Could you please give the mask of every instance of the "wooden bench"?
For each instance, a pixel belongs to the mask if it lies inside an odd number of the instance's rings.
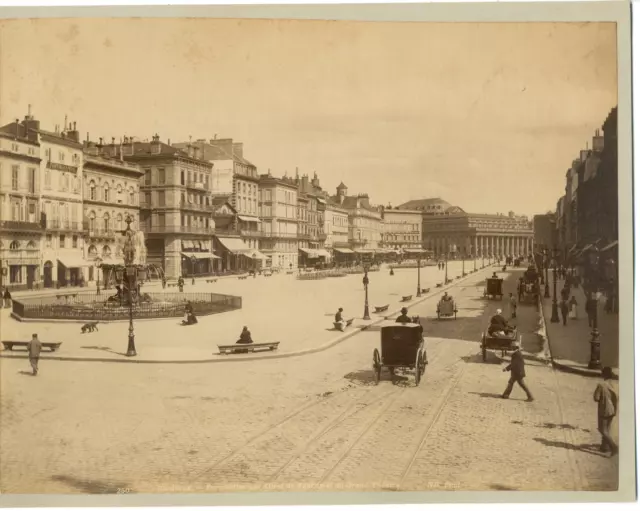
[[[272,275],[272,273],[264,273],[264,277],[271,277]]]
[[[208,279],[207,278],[206,283],[213,283],[217,282],[217,279]]]
[[[27,348],[29,341],[2,341],[3,346],[7,350],[12,351],[14,346],[17,346]],[[42,347],[50,349],[51,352],[55,352],[60,346],[63,342],[41,342]]]
[[[291,275],[294,274],[294,271],[287,271],[286,273],[287,275]]]
[[[422,291],[420,292],[424,293],[428,293],[430,292],[430,288],[425,288],[420,290]]]
[[[410,295],[406,296],[403,296],[401,300],[401,302],[407,302],[411,300],[413,296],[414,295]]]
[[[240,280],[244,280],[248,278],[248,276],[246,275],[242,276],[239,276],[238,279]]]
[[[374,306],[375,312],[378,313],[382,313],[387,311],[389,307],[388,303],[387,305],[383,306]]]
[[[440,288],[444,285],[441,283],[437,283],[436,286],[438,288]]]
[[[242,344],[222,345],[218,345],[219,350],[219,354],[229,354],[246,353],[260,351],[272,351],[278,349],[279,342],[272,342],[270,343],[260,343]]]
[[[352,325],[353,322],[355,318],[351,318],[351,319],[346,320],[344,324],[340,322],[334,322],[334,328],[337,330],[344,331],[344,329]]]

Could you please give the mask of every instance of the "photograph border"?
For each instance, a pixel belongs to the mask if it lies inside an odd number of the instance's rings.
[[[162,6],[44,7],[4,7],[0,13],[0,24],[6,19],[27,18],[124,18],[128,17],[157,18],[190,17],[317,20],[340,20],[372,22],[612,22],[617,24],[618,84],[618,184],[619,238],[620,297],[620,320],[619,338],[626,341],[620,344],[620,444],[625,447],[619,453],[619,489],[613,492],[561,491],[524,491],[510,492],[488,491],[415,492],[265,493],[209,494],[59,495],[0,495],[0,507],[68,507],[173,506],[340,505],[448,503],[603,502],[634,501],[636,497],[635,391],[633,310],[634,304],[633,281],[633,222],[631,63],[631,6],[629,2],[614,0],[602,2],[405,4],[277,5]],[[560,161],[557,173],[564,173]],[[0,52],[5,51],[12,51],[5,46]]]

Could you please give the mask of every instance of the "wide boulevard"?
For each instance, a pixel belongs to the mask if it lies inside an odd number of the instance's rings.
[[[305,355],[239,362],[143,364],[41,359],[39,376],[30,377],[27,359],[1,357],[0,444],[1,491],[8,493],[102,493],[363,490],[612,490],[617,482],[617,461],[599,453],[592,396],[595,380],[555,371],[545,360],[537,305],[521,305],[515,322],[523,337],[528,384],[536,399],[529,403],[517,385],[508,401],[500,398],[509,377],[502,369],[509,362],[492,353],[483,363],[478,343],[490,316],[500,307],[507,313],[507,301],[483,299],[484,279],[495,266],[454,281],[448,292],[458,301],[458,319],[435,319],[435,307],[441,293],[432,294],[444,274],[435,268],[423,269],[423,286],[432,288],[426,300],[411,302],[410,315],[420,315],[424,324],[429,363],[421,384],[415,387],[413,373],[400,374],[393,383],[385,370],[378,386],[373,382],[372,352],[380,343],[380,330],[374,325],[325,350]],[[319,282],[300,282],[287,275],[266,278],[198,283],[193,291],[207,289],[244,296],[243,311],[203,319],[196,327],[177,327],[176,320],[139,323],[136,328],[140,357],[154,349],[158,358],[197,358],[199,352],[212,358],[216,343],[233,342],[244,323],[254,331],[254,340],[281,340],[282,354],[320,345],[336,337],[330,316],[341,305],[349,317],[362,317],[363,301],[362,274]],[[13,336],[42,331],[69,344],[69,352],[112,352],[115,361],[126,346],[126,324],[107,324],[99,332],[80,337],[78,325],[18,324],[3,311],[3,338],[7,322]],[[417,270],[399,270],[392,278],[386,269],[371,275],[371,307],[390,303],[389,312],[399,309],[401,295],[415,294]],[[514,290],[519,269],[510,269],[504,276],[506,293]],[[450,276],[460,275],[460,268],[454,265]],[[180,357],[181,348],[193,353]]]

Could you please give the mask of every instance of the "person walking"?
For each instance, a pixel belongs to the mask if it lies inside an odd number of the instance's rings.
[[[597,301],[595,298],[595,293],[588,293],[585,305],[585,309],[588,317],[588,321],[589,327],[593,327],[594,322],[595,320],[595,316],[597,312]]]
[[[569,306],[566,300],[562,300],[560,305],[561,313],[563,320],[563,326],[566,326],[567,322],[567,318],[569,313]]]
[[[517,382],[520,387],[524,390],[527,396],[527,401],[532,402],[534,399],[530,391],[524,382],[524,379],[526,375],[525,370],[525,365],[523,355],[522,355],[520,343],[518,343],[516,348],[511,357],[511,363],[502,370],[505,372],[510,371],[511,375],[506,388],[502,396],[504,399],[508,399],[513,389],[514,384]]]
[[[9,290],[7,286],[3,294],[4,308],[10,308],[11,306],[11,302],[12,298]]]
[[[618,455],[618,447],[611,435],[611,426],[613,419],[617,414],[618,402],[618,397],[616,392],[612,385],[613,373],[611,367],[606,367],[602,369],[603,382],[598,384],[595,390],[593,398],[598,404],[598,430],[602,437],[600,449],[601,452],[608,452],[613,456]]]
[[[517,300],[513,294],[514,293],[509,293],[510,298],[509,298],[511,313],[511,318],[516,318],[517,308]]]
[[[29,360],[34,376],[37,376],[38,372],[38,365],[40,353],[41,353],[42,345],[38,338],[37,334],[33,334],[32,337],[27,346],[28,351],[29,355]]]
[[[568,303],[569,307],[570,314],[570,318],[575,320],[577,317],[578,304],[576,299],[575,296],[572,296]]]

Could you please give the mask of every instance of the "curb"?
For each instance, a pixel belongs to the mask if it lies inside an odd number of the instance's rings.
[[[551,363],[554,369],[564,372],[577,375],[595,378],[602,378],[602,371],[573,365],[569,361],[565,361],[561,359],[557,359],[553,357],[551,342],[547,332],[547,320],[544,311],[544,304],[541,297],[539,297],[540,314],[544,330],[544,334],[549,352]],[[619,375],[614,373],[613,377],[614,381],[619,379]]]
[[[304,350],[278,354],[270,356],[260,355],[251,357],[235,358],[219,358],[188,360],[146,360],[131,358],[101,358],[79,357],[49,356],[40,356],[44,360],[79,362],[98,362],[132,364],[191,364],[237,362],[243,362],[289,358],[307,355],[324,351],[362,332],[387,320],[388,317],[399,313],[402,307],[411,308],[435,296],[469,278],[474,276],[483,269],[479,269],[476,273],[471,273],[466,276],[423,296],[419,299],[410,304],[405,305],[368,324],[356,327],[352,330],[320,346]],[[11,359],[28,359],[28,355],[8,355],[0,350],[0,358]]]

